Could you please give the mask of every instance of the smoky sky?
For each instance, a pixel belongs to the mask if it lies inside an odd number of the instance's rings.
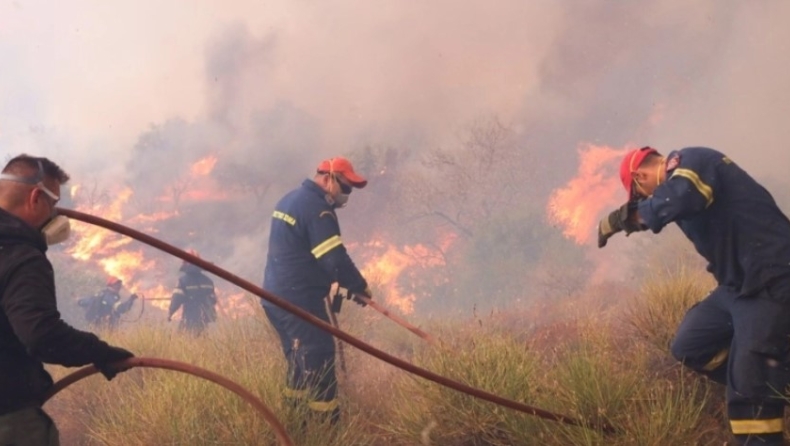
[[[779,174],[790,158],[783,146],[788,131],[783,123],[787,110],[788,33],[782,22],[790,6],[780,1],[749,3],[707,1],[644,3],[595,1],[521,2],[438,1],[420,5],[391,1],[365,3],[350,1],[226,2],[220,7],[202,1],[193,9],[179,2],[101,3],[80,1],[61,6],[38,1],[0,1],[0,98],[0,142],[3,152],[33,151],[66,158],[75,170],[123,172],[124,161],[135,158],[135,145],[144,134],[180,120],[208,141],[228,144],[220,149],[235,155],[260,150],[251,143],[259,120],[275,123],[278,110],[289,110],[300,122],[288,122],[278,140],[290,138],[314,145],[301,163],[312,164],[320,157],[370,143],[423,147],[451,145],[458,128],[481,114],[496,114],[525,133],[525,145],[539,146],[562,166],[575,164],[575,146],[586,141],[613,145],[650,143],[668,150],[686,145],[718,146],[760,173]],[[182,161],[184,155],[173,149],[174,161]]]
[[[711,1],[615,2],[601,0],[521,1],[305,1],[179,1],[99,2],[88,0],[54,4],[44,1],[0,0],[0,154],[37,153],[57,159],[75,178],[130,186],[141,200],[154,198],[198,160],[211,154],[220,158],[213,174],[223,188],[240,190],[250,183],[272,184],[272,197],[300,183],[322,158],[372,145],[407,149],[412,153],[457,146],[459,130],[481,116],[494,116],[514,130],[528,162],[541,168],[523,184],[544,194],[567,181],[576,170],[578,145],[589,142],[608,146],[652,145],[665,152],[685,146],[702,145],[720,149],[757,176],[781,178],[790,162],[788,114],[790,107],[790,29],[783,23],[790,14],[790,4],[777,0],[758,2]],[[225,255],[240,260],[263,242],[262,231],[228,235]]]

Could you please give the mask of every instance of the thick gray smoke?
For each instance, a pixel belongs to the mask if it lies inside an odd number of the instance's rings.
[[[159,235],[178,244],[198,248],[220,263],[258,282],[263,266],[268,220],[274,200],[306,178],[322,158],[339,154],[370,155],[362,164],[366,174],[383,186],[360,192],[380,195],[356,198],[367,213],[398,205],[407,216],[413,203],[396,195],[410,189],[401,183],[433,177],[419,161],[435,148],[461,152],[465,135],[475,121],[493,117],[507,128],[521,156],[515,166],[524,203],[543,203],[551,190],[564,183],[576,172],[578,146],[583,143],[615,146],[650,144],[665,152],[688,145],[708,145],[724,151],[758,177],[779,185],[790,160],[788,115],[790,104],[789,52],[790,29],[784,25],[790,4],[779,1],[752,3],[672,0],[653,4],[570,0],[554,2],[357,2],[234,1],[189,14],[180,2],[142,2],[126,11],[92,10],[81,17],[65,6],[35,6],[22,2],[0,3],[0,150],[4,155],[24,151],[51,156],[73,172],[74,180],[132,187],[136,212],[165,210],[174,203],[161,201],[200,159],[217,156],[211,177],[228,198],[211,201],[181,200],[178,217],[161,224]],[[409,234],[402,221],[365,216],[352,203],[343,215],[354,223]],[[400,171],[370,154],[386,148]],[[357,226],[366,236],[378,231]]]

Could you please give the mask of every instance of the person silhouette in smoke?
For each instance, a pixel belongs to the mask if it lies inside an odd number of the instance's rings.
[[[349,290],[348,298],[360,295],[371,298],[372,294],[365,280],[350,258],[341,239],[336,209],[345,206],[353,189],[366,187],[367,181],[355,172],[350,162],[346,158],[338,157],[321,161],[312,180],[307,178],[300,187],[285,195],[276,205],[272,215],[263,288],[285,299],[329,323],[329,319],[324,299],[330,292],[330,286],[334,282]],[[335,344],[332,335],[320,328],[264,300],[262,304],[266,314],[279,336],[288,365],[288,376],[285,395],[294,406],[305,402],[312,419],[328,420],[335,424],[340,417],[335,370]]]
[[[77,304],[85,309],[85,318],[92,327],[97,328],[106,328],[113,329],[117,327],[120,321],[120,317],[131,309],[135,301],[138,297],[137,294],[133,294],[123,303],[117,304],[121,300],[120,293],[123,283],[121,279],[110,276],[106,283],[106,287],[95,295],[80,299]]]
[[[665,157],[649,146],[627,152],[621,163],[620,174],[629,201],[600,221],[598,244],[602,248],[615,233],[648,230],[658,234],[668,223],[675,222],[704,258],[718,285],[707,297],[688,310],[671,345],[671,353],[685,365],[727,386],[727,407],[731,430],[740,445],[783,445],[783,415],[790,375],[790,221],[780,210],[769,192],[724,154],[710,148],[692,147],[674,151]]]
[[[180,309],[183,308],[181,320],[179,324],[179,330],[185,331],[196,336],[201,335],[209,323],[216,321],[216,309],[217,299],[213,282],[203,271],[200,267],[184,261],[180,269],[181,274],[177,285],[172,295],[167,318],[168,322],[172,320],[172,316]],[[197,257],[198,253],[191,249],[189,253]]]

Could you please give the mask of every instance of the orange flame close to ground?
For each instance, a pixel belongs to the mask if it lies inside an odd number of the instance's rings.
[[[620,158],[626,153],[626,149],[616,149],[605,146],[588,145],[579,149],[580,162],[576,178],[572,179],[563,187],[554,191],[549,198],[547,210],[550,223],[561,226],[566,237],[581,245],[590,243],[595,235],[599,219],[605,210],[623,201],[625,196],[617,170]]]
[[[73,229],[73,242],[65,251],[75,259],[93,265],[109,275],[122,279],[125,290],[152,299],[150,305],[166,310],[178,277],[177,267],[164,266],[165,255],[152,254],[136,245],[127,246],[134,240],[91,225],[75,222]],[[425,272],[445,265],[445,253],[457,238],[455,233],[445,233],[433,246],[417,245],[398,246],[380,239],[358,245],[363,266],[361,270],[373,287],[377,298],[405,314],[413,313],[415,301],[425,294],[417,290],[417,280],[431,278]],[[127,207],[133,194],[131,189],[125,188],[116,194],[111,194],[112,201],[107,203],[107,194],[102,195],[104,202],[93,199],[77,184],[70,191],[78,210],[112,220],[126,223],[148,232],[156,232],[157,223],[180,216],[177,208],[166,211],[158,210],[151,213],[129,216]],[[163,195],[159,200],[173,202],[218,200],[229,199],[210,174],[219,160],[216,156],[211,155],[194,162],[185,175],[173,181],[170,192],[177,192],[179,197]],[[237,318],[252,315],[256,309],[257,300],[242,292],[217,286],[218,312],[223,317]]]
[[[368,282],[374,285],[374,293],[382,294],[373,298],[383,298],[386,304],[399,310],[404,314],[410,314],[414,312],[414,304],[418,297],[418,292],[408,292],[404,288],[414,288],[411,283],[405,285],[399,282],[404,273],[415,273],[414,269],[424,270],[445,266],[445,259],[443,254],[450,247],[457,237],[455,233],[447,233],[439,242],[436,247],[428,247],[421,244],[404,246],[400,248],[390,243],[380,240],[375,240],[364,244],[360,247],[365,251],[377,253],[361,267],[361,272]]]

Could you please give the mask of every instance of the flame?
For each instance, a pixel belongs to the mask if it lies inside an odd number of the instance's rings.
[[[225,188],[220,187],[215,178],[210,175],[218,161],[218,157],[214,155],[209,155],[193,163],[188,173],[177,178],[170,184],[158,199],[158,201],[166,203],[172,203],[210,201],[215,201],[228,200],[230,196]]]
[[[370,258],[360,270],[368,282],[375,285],[374,292],[382,294],[384,303],[399,310],[404,314],[411,314],[414,310],[414,304],[418,298],[417,285],[414,280],[404,283],[403,276],[414,279],[416,272],[440,267],[446,265],[444,254],[457,237],[455,233],[447,233],[441,238],[436,247],[429,247],[421,244],[411,245],[400,247],[382,240],[373,240],[362,245],[361,249],[368,252]]]
[[[251,315],[255,310],[254,304],[257,298],[253,298],[245,292],[227,293],[218,288],[216,292],[217,294],[217,312],[225,318],[236,319],[242,318]]]
[[[158,253],[152,254],[133,244],[131,239],[96,226],[75,222],[73,226],[72,240],[65,252],[78,261],[85,262],[87,267],[99,268],[108,275],[121,279],[127,291],[141,295],[154,307],[164,310],[168,309],[178,274],[175,268],[161,266],[166,255]],[[125,218],[125,213],[130,214],[126,209],[134,192],[129,188],[122,188],[119,193],[102,195],[115,197],[111,202],[86,195],[83,188],[76,184],[69,190],[77,209],[100,217],[140,227],[144,225],[146,232],[157,232],[158,223],[180,216],[178,209],[166,211],[160,210],[139,214]],[[159,201],[194,201],[227,199],[228,195],[210,175],[218,160],[216,156],[211,155],[194,162],[187,173],[174,180]],[[255,300],[244,293],[235,293],[217,287],[218,311],[225,317],[236,318],[253,314]]]
[[[141,280],[143,275],[150,281],[149,273],[158,271],[156,261],[146,257],[142,249],[127,249],[132,239],[95,226],[76,221],[72,228],[74,241],[65,251],[77,260],[101,269],[106,275],[120,278],[129,292],[138,292],[148,296],[165,297],[165,286],[144,286]],[[98,202],[85,203],[79,188],[72,188],[72,193],[78,210],[116,221],[123,221],[123,208],[134,194],[130,188],[122,189],[111,203],[104,205]],[[152,222],[168,218],[175,214],[155,213],[153,214],[141,214],[129,220],[136,222]]]
[[[615,206],[624,196],[617,172],[612,168],[617,166],[617,161],[626,153],[626,149],[616,149],[605,146],[586,145],[578,150],[580,162],[577,176],[571,180],[563,187],[552,192],[547,205],[548,218],[551,223],[559,225],[563,228],[563,235],[581,245],[590,243],[596,231],[599,216],[605,209]]]
[[[193,176],[208,176],[213,170],[218,160],[217,156],[210,155],[203,158],[192,164],[190,171]]]
[[[73,230],[76,242],[67,252],[75,258],[80,260],[87,261],[96,255],[100,255],[110,250],[114,250],[130,242],[129,238],[122,238],[117,235],[98,227],[82,223],[73,225]],[[79,210],[113,220],[120,220],[122,216],[122,208],[132,195],[131,189],[127,188],[119,193],[114,202],[104,208],[95,203],[87,207],[77,206]]]

